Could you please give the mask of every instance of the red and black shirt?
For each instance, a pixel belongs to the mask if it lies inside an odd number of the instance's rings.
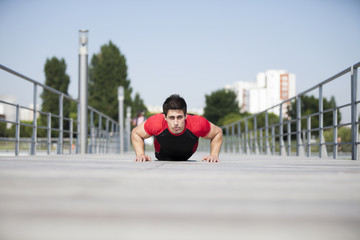
[[[163,114],[157,114],[152,116],[145,122],[144,127],[145,131],[150,135],[154,135],[155,139],[154,138],[155,155],[157,159],[162,160],[186,160],[190,158],[197,149],[199,137],[205,137],[210,131],[211,127],[210,122],[203,117],[195,115],[188,114],[185,123],[185,127],[183,132],[179,134],[175,134],[170,131],[167,123],[165,119]]]

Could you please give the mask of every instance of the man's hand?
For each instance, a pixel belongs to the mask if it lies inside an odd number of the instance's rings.
[[[135,162],[141,162],[152,161],[151,157],[144,154],[139,154],[141,155],[137,155],[135,159]]]
[[[211,162],[219,162],[219,160],[218,156],[212,155],[208,156],[206,156],[202,158],[202,161]]]

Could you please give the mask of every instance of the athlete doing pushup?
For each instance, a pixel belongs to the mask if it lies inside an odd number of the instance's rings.
[[[152,160],[149,156],[145,154],[144,147],[144,139],[154,136],[155,157],[159,160],[188,160],[194,153],[197,149],[199,136],[210,140],[210,147],[211,145],[210,155],[202,157],[202,160],[209,162],[219,162],[219,154],[223,139],[223,134],[221,128],[209,122],[208,120],[201,116],[187,114],[187,106],[185,100],[178,95],[174,94],[167,98],[163,105],[163,113],[157,114],[150,117],[143,123],[133,129],[131,136],[132,143],[135,150],[136,156],[135,161],[139,162]]]

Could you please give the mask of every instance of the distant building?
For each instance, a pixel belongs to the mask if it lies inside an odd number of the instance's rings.
[[[239,106],[242,112],[258,113],[267,109],[284,101],[285,100],[295,96],[296,92],[295,81],[295,75],[291,74],[284,70],[269,70],[265,72],[258,73],[256,78],[256,82],[248,82],[240,81],[235,83],[231,85],[226,85],[224,89],[231,89],[236,93]],[[287,109],[289,103],[283,105],[283,116],[286,117],[287,115]],[[279,115],[279,108],[269,111]]]
[[[7,104],[0,102],[0,118],[2,118],[9,121],[14,122],[16,121],[16,107],[12,105]],[[28,109],[26,109],[20,108],[19,117],[21,122],[22,121],[33,121],[33,117],[34,113],[33,111],[29,109],[34,109],[34,105],[30,103]],[[0,96],[0,100],[1,100],[5,102],[13,104],[17,104],[17,98],[14,96]],[[10,128],[12,124],[11,123],[7,123],[7,128]],[[37,110],[40,110],[40,105],[37,104]],[[39,118],[39,113],[37,113],[35,118]]]
[[[7,104],[0,102],[0,114],[4,120],[15,122],[16,120],[16,107],[12,105]],[[0,100],[6,102],[13,104],[17,104],[17,100],[15,96],[0,96]],[[12,124],[11,123],[7,123],[7,128],[10,128]]]

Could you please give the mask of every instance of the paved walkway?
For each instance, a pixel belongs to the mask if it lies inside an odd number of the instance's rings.
[[[60,240],[149,239],[159,240],[184,239],[217,239],[260,239],[343,240],[360,240],[360,161],[285,158],[258,156],[247,156],[223,154],[219,164],[200,162],[201,154],[197,154],[189,162],[163,162],[157,161],[142,163],[133,163],[133,155],[97,155],[0,157],[0,240]]]

